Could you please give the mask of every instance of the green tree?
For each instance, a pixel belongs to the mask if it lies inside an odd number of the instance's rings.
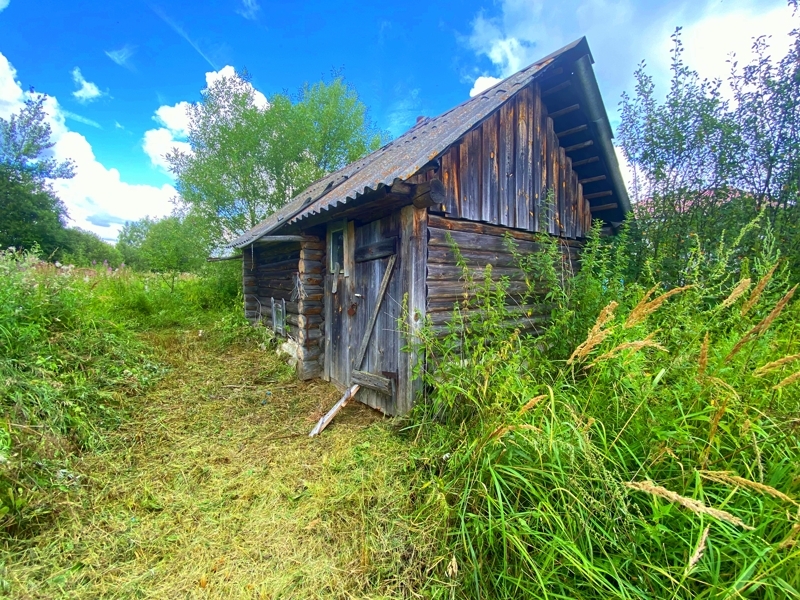
[[[797,199],[800,170],[800,79],[798,69],[800,32],[792,32],[794,43],[788,54],[777,62],[769,58],[764,37],[754,41],[755,59],[741,69],[734,61],[729,81],[733,102],[727,102],[722,82],[704,80],[681,60],[683,51],[679,28],[673,37],[671,84],[663,102],[658,99],[652,77],[647,72],[644,64],[635,72],[636,84],[634,95],[622,94],[619,138],[624,152],[634,171],[636,230],[641,237],[641,257],[648,258],[656,276],[675,284],[698,244],[708,248],[726,232],[738,231],[764,207],[785,254],[789,254],[795,273],[800,276]],[[743,252],[764,241],[754,235],[741,239]]]
[[[38,244],[45,257],[53,254],[61,245],[67,211],[62,203],[48,188],[38,185],[28,177],[22,175],[7,165],[0,163],[0,240],[0,248],[17,247],[29,249]]]
[[[369,150],[377,148],[383,138],[368,119],[366,108],[357,95],[341,78],[304,87],[295,100],[284,94],[276,94],[266,103],[250,84],[246,72],[233,77],[221,78],[204,91],[202,101],[189,109],[189,141],[191,152],[174,151],[167,156],[183,200],[205,218],[216,236],[229,237],[244,232],[281,206],[317,178],[362,156]]]
[[[120,254],[125,265],[136,270],[143,271],[148,270],[149,267],[144,258],[141,250],[150,228],[155,221],[147,217],[136,221],[126,222],[122,228],[118,237],[116,247]]]
[[[204,219],[195,212],[189,211],[158,219],[145,218],[139,221],[125,224],[117,242],[117,249],[127,264],[139,270],[147,270],[164,275],[172,290],[180,273],[198,273],[204,267],[213,242]]]
[[[74,166],[70,161],[58,162],[49,152],[54,145],[51,130],[44,107],[46,96],[32,94],[21,109],[7,120],[0,118],[0,218],[0,243],[4,248],[11,246],[30,249],[37,243],[47,257],[63,246],[64,227],[67,217],[66,208],[49,185],[52,179],[74,177]]]
[[[0,118],[0,164],[7,166],[20,175],[29,177],[38,183],[43,183],[50,179],[69,178],[74,177],[74,164],[70,161],[59,162],[47,153],[55,144],[51,139],[52,133],[44,106],[46,96],[31,94],[24,106],[7,120]]]
[[[118,267],[123,261],[121,253],[115,246],[103,240],[95,233],[78,228],[66,228],[61,233],[62,250],[56,255],[62,263],[85,267],[100,265],[110,268]]]

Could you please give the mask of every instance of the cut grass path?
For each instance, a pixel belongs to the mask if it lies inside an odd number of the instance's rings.
[[[318,439],[306,437],[315,422],[339,397],[335,389],[323,382],[298,382],[273,352],[237,345],[220,351],[195,331],[162,333],[150,337],[172,368],[163,381],[145,396],[124,400],[132,420],[109,436],[107,449],[73,461],[81,486],[52,522],[5,554],[8,593],[15,598],[370,598],[411,596],[425,586],[426,558],[436,545],[431,531],[412,522],[407,444],[382,416],[358,403],[352,403]]]

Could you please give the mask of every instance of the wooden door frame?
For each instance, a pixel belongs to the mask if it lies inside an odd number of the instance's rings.
[[[337,289],[337,294],[344,294],[339,298],[345,298],[345,306],[349,298],[353,298],[354,290],[353,285],[355,233],[355,225],[353,220],[338,220],[327,223],[325,243],[326,253],[326,275],[324,284],[323,301],[324,320],[326,324],[323,378],[333,383],[339,387],[344,387],[348,385],[350,377],[349,352],[345,360],[346,381],[342,382],[332,379],[333,360],[331,339],[334,334],[332,329],[333,321],[333,297],[332,290],[333,274],[330,270],[331,233],[338,231],[343,231],[343,251],[344,261],[342,279],[344,284]],[[343,347],[350,348],[350,323],[348,319],[347,327],[343,328],[342,335],[345,342]]]

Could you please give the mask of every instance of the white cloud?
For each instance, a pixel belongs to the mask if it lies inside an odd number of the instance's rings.
[[[182,101],[172,105],[162,105],[155,112],[153,118],[161,127],[146,131],[142,143],[142,147],[154,166],[169,174],[169,165],[165,158],[166,154],[171,153],[176,149],[187,154],[191,153],[191,147],[186,140],[189,133],[189,111],[192,105],[188,102]],[[232,78],[237,76],[235,70],[232,66],[226,66],[217,71],[213,71],[205,73],[206,87],[210,87],[217,82],[225,78]],[[269,109],[269,103],[265,95],[252,87],[254,94],[254,104],[263,110]]]
[[[242,6],[236,10],[238,14],[249,20],[256,20],[261,7],[260,6],[258,0],[242,0]]]
[[[762,35],[771,36],[770,45],[774,56],[779,57],[785,55],[793,41],[789,34],[796,24],[787,5],[780,5],[769,11],[759,10],[753,6],[745,7],[726,13],[721,13],[717,10],[710,11],[701,19],[683,29],[684,61],[704,78],[727,80],[730,74],[730,65],[727,61],[731,53],[735,54],[740,67],[747,63],[752,56],[753,38]],[[669,67],[669,52],[672,43],[667,39],[663,43],[660,55],[662,57],[661,68],[665,70]]]
[[[238,77],[233,66],[228,65],[217,71],[207,72],[205,75],[206,83],[206,87],[209,88],[216,82],[222,79]],[[269,103],[265,95],[248,84],[253,89],[254,95],[254,105],[263,110],[269,108]]]
[[[1,12],[9,5],[10,1],[11,0],[0,0],[0,12]]]
[[[164,156],[177,150],[184,153],[191,153],[191,146],[185,141],[189,132],[189,110],[192,104],[183,101],[171,106],[163,105],[156,110],[153,119],[163,127],[146,131],[142,143],[143,150],[149,157],[153,165],[161,169],[166,173],[170,174],[169,165]]]
[[[102,129],[101,125],[95,121],[74,113],[61,109],[61,113],[65,118],[69,119],[100,129]]]
[[[470,97],[473,97],[492,87],[503,80],[500,78],[488,76],[480,76],[475,79],[475,81],[469,93]]]
[[[172,185],[154,186],[129,184],[123,181],[117,169],[107,168],[97,160],[88,141],[79,133],[70,131],[66,123],[68,113],[63,110],[54,96],[46,96],[45,106],[55,145],[51,152],[57,160],[72,159],[76,166],[76,175],[72,179],[54,181],[54,188],[67,206],[73,225],[92,231],[109,240],[115,239],[121,227],[119,221],[139,219],[147,215],[162,216],[169,214],[172,209],[171,199],[178,194]],[[27,96],[16,78],[16,70],[0,52],[0,117],[7,118],[22,107]]]
[[[72,93],[72,94],[79,102],[84,103],[90,102],[102,96],[103,94],[96,84],[88,81],[84,78],[79,68],[75,67],[72,72],[73,81],[80,88]]]
[[[157,109],[154,118],[155,120],[163,125],[177,136],[184,138],[188,136],[189,130],[189,110],[191,106],[189,102],[183,101],[171,106],[162,106]]]
[[[109,51],[105,51],[105,54],[114,62],[118,65],[133,70],[133,65],[129,62],[136,50],[135,46],[133,46],[126,44],[120,49]]]
[[[677,0],[654,4],[624,0],[581,0],[577,3],[536,0],[498,0],[499,12],[491,15],[479,12],[474,19],[469,33],[462,41],[479,56],[487,58],[492,65],[488,71],[474,70],[468,77],[469,84],[488,83],[487,77],[505,77],[583,35],[588,38],[596,62],[595,68],[612,122],[621,91],[633,88],[633,73],[641,59],[647,60],[659,90],[665,91],[668,79],[670,36],[677,26],[684,26],[685,62],[704,76],[727,78],[729,69],[724,60],[732,50],[743,56],[749,52],[753,36],[771,32],[776,47],[780,38],[781,51],[785,49],[786,33],[796,24],[786,4],[769,0],[729,0],[721,4],[716,0]],[[767,11],[764,5],[768,2],[772,5]],[[472,91],[480,89],[481,85],[475,85]]]
[[[176,149],[184,153],[191,153],[191,148],[188,143],[179,139],[176,133],[166,128],[160,128],[146,131],[143,138],[142,147],[145,152],[150,158],[152,164],[169,174],[169,164],[166,159],[166,155],[175,151]]]

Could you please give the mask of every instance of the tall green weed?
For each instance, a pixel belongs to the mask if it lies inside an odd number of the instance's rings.
[[[520,263],[532,279],[528,301],[552,308],[549,328],[528,333],[508,321],[503,281],[492,281],[489,268],[470,302],[458,305],[444,337],[429,325],[419,337],[429,361],[420,374],[428,385],[426,398],[418,402],[409,425],[418,439],[419,461],[429,469],[432,479],[420,510],[439,514],[449,525],[441,576],[453,582],[441,594],[472,598],[783,598],[800,596],[800,435],[800,376],[800,341],[797,329],[800,313],[769,226],[756,220],[735,239],[707,248],[696,246],[681,276],[681,288],[668,289],[655,279],[653,268],[637,281],[628,280],[627,238],[602,239],[596,229],[587,242],[579,274],[544,295],[536,282],[557,277],[562,268],[557,253],[549,249]],[[743,235],[758,235],[762,242],[758,254],[743,259],[736,250]],[[542,237],[544,247],[560,243]],[[465,285],[475,287],[465,270]]]

